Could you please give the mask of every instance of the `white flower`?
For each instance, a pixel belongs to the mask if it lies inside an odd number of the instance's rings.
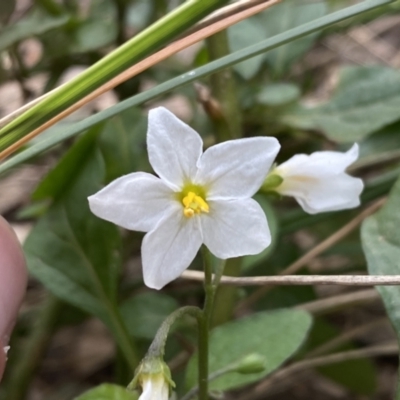
[[[215,145],[203,152],[203,144],[200,136],[166,109],[161,107],[150,111],[147,138],[149,160],[158,177],[142,172],[129,174],[114,181],[89,199],[91,211],[98,216],[128,229],[147,232],[142,243],[142,258],[144,281],[147,286],[159,289],[180,275],[191,263],[203,242],[215,256],[224,259],[259,253],[270,244],[271,238],[265,214],[257,202],[251,198],[260,187],[280,147],[276,138],[259,137],[234,140]]]
[[[354,144],[351,149],[344,153],[332,151],[323,151],[312,153],[311,155],[299,154],[294,156],[290,159],[277,167],[271,173],[271,175],[278,175],[283,179],[282,183],[273,190],[283,195],[289,196],[293,196],[305,211],[311,214],[330,211],[354,208],[360,205],[360,201],[359,197],[363,189],[363,183],[361,179],[352,177],[345,172],[347,167],[353,163],[358,157],[358,145]]]
[[[139,400],[169,400],[169,388],[170,384],[168,382],[164,377],[163,374],[149,374],[147,375],[143,375],[141,384],[142,386],[142,394],[140,395]]]

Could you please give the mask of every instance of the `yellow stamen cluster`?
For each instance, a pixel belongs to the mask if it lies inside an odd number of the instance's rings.
[[[198,214],[202,212],[208,213],[209,211],[209,206],[205,200],[202,197],[191,191],[189,191],[187,195],[182,199],[182,202],[184,206],[184,212],[183,210],[184,216],[188,218],[192,217],[196,214]]]

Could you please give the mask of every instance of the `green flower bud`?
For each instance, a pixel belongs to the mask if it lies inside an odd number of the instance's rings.
[[[272,191],[282,184],[283,180],[281,176],[276,174],[272,171],[267,177],[261,187],[261,190],[266,192],[270,192]]]
[[[168,400],[170,394],[170,390],[175,387],[175,385],[171,378],[170,370],[166,363],[162,359],[154,357],[145,357],[137,369],[133,380],[128,386],[129,391],[139,387],[143,390],[139,400]]]
[[[243,374],[248,374],[259,373],[265,370],[266,366],[266,362],[265,357],[257,353],[253,353],[246,356],[238,362],[236,367],[233,371]]]

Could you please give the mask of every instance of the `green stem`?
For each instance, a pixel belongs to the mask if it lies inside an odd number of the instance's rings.
[[[19,350],[19,354],[8,382],[6,393],[7,399],[20,400],[24,400],[32,379],[40,364],[55,327],[63,304],[59,299],[54,296],[49,294],[42,307],[35,319],[35,323],[32,330],[32,333],[25,344]]]
[[[222,117],[214,120],[215,127],[219,140],[222,141],[229,139],[241,137],[241,116],[236,87],[236,83],[231,69],[229,68],[213,74],[210,78],[213,95],[220,105],[222,112]],[[215,60],[230,54],[228,38],[226,30],[215,34],[206,40],[210,61]]]
[[[156,335],[145,357],[163,358],[166,341],[171,327],[178,319],[185,315],[189,315],[195,317],[198,321],[202,319],[202,314],[201,310],[197,307],[193,306],[187,306],[178,309],[172,313],[164,320],[162,324],[158,330]]]
[[[208,359],[209,351],[209,335],[210,323],[212,315],[216,288],[212,281],[212,270],[211,255],[206,247],[203,245],[203,255],[205,279],[204,283],[205,295],[205,301],[202,316],[198,321],[198,350],[199,354],[198,359],[199,381],[199,400],[208,400],[208,371],[209,357]]]

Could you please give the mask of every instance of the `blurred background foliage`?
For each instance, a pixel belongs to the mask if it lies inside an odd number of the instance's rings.
[[[400,244],[400,185],[394,186],[400,170],[400,3],[396,1],[279,47],[191,84],[174,89],[139,107],[127,109],[15,167],[3,169],[0,184],[0,211],[12,224],[24,245],[31,277],[26,298],[11,344],[10,361],[0,392],[1,400],[40,399],[135,399],[120,388],[132,379],[132,370],[143,355],[162,320],[181,305],[201,305],[203,292],[201,284],[179,279],[159,293],[143,287],[140,260],[141,233],[123,231],[91,215],[86,198],[117,177],[135,171],[151,171],[146,152],[147,109],[163,104],[201,133],[206,146],[231,137],[263,135],[277,137],[283,146],[277,162],[283,162],[294,154],[325,150],[347,150],[354,141],[360,143],[360,158],[351,168],[351,173],[363,178],[366,185],[360,209],[311,216],[304,213],[292,200],[272,198],[260,193],[255,196],[267,214],[274,243],[262,254],[228,262],[227,274],[249,276],[278,274],[290,267],[290,273],[313,274],[399,274]],[[211,372],[215,372],[254,351],[265,357],[267,367],[263,373],[244,375],[233,372],[216,379],[211,389],[227,391],[226,399],[386,399],[394,397],[397,378],[397,337],[400,331],[398,310],[400,291],[395,287],[379,289],[383,303],[374,289],[326,287],[223,288],[218,293],[211,343]],[[182,3],[177,0],[0,0],[0,112],[2,117],[67,81]],[[48,138],[61,135],[91,115],[221,57],[361,1],[346,0],[285,0],[281,3],[167,59],[99,97],[28,144],[20,154]],[[196,383],[196,331],[192,321],[184,320],[173,329],[166,353],[180,397]],[[372,216],[374,202],[390,194],[387,204]],[[108,381],[116,385],[104,385],[78,398],[85,390]],[[193,268],[201,269],[201,260],[195,260]],[[283,378],[271,373],[280,367]],[[364,219],[361,242],[359,228]]]

